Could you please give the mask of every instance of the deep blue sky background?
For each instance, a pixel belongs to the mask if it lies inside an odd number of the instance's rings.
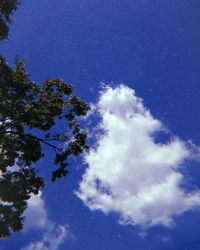
[[[200,90],[199,86],[200,82],[200,0],[109,0],[50,0],[30,0],[24,1],[24,6],[18,9],[14,16],[14,23],[10,31],[10,39],[0,46],[0,50],[11,64],[15,54],[19,54],[22,58],[28,58],[27,68],[31,74],[31,78],[38,81],[51,77],[60,76],[65,80],[76,84],[78,94],[90,102],[97,101],[100,82],[117,84],[123,82],[136,90],[137,95],[143,98],[145,104],[156,118],[161,119],[176,135],[185,140],[191,139],[195,144],[200,144]],[[59,248],[62,250],[66,249],[97,250],[147,250],[151,249],[156,250],[166,249],[179,250],[200,250],[199,234],[200,230],[200,213],[196,212],[188,213],[178,218],[174,229],[169,229],[158,227],[151,229],[145,238],[141,238],[138,234],[138,229],[131,226],[122,226],[117,224],[115,215],[106,216],[99,212],[90,212],[73,193],[84,171],[84,167],[79,169],[75,168],[81,162],[74,162],[69,177],[54,184],[48,184],[45,191],[45,198],[49,215],[54,221],[69,224],[72,232],[76,239],[69,239]],[[2,242],[6,249],[19,249],[35,237],[40,237],[35,233],[27,234],[18,233]],[[196,186],[200,188],[200,177],[199,164],[192,164],[190,170],[185,170]],[[165,243],[160,239],[160,235],[169,236],[171,241]],[[49,164],[48,160],[43,162],[44,166]]]

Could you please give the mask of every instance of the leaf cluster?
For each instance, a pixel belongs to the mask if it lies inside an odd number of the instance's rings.
[[[32,193],[38,193],[39,189],[43,187],[44,181],[42,177],[38,177],[35,169],[35,165],[44,155],[44,146],[50,147],[55,154],[55,163],[58,167],[52,174],[52,180],[65,176],[68,172],[67,168],[69,156],[77,156],[88,148],[86,144],[87,134],[80,127],[77,118],[81,116],[85,116],[89,108],[88,104],[82,99],[78,97],[74,94],[74,86],[58,78],[45,80],[41,86],[30,79],[29,75],[25,69],[24,62],[16,58],[14,69],[6,63],[4,58],[0,55],[0,229],[0,236],[5,236],[10,235],[11,231],[16,231],[22,229],[23,218],[22,214],[26,206],[26,202]],[[64,125],[64,131],[59,133],[55,133],[55,126],[60,119]]]
[[[0,3],[0,40],[3,40],[8,38],[9,29],[9,25],[10,25],[12,21],[11,17],[13,13],[21,3],[21,0],[1,0]]]

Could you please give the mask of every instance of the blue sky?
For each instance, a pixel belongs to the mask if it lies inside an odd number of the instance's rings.
[[[90,131],[90,141],[96,138],[97,144],[91,146],[91,151],[87,153],[84,159],[76,159],[71,162],[69,176],[52,184],[48,179],[45,190],[37,197],[33,197],[26,212],[27,220],[24,230],[0,242],[0,249],[33,250],[94,250],[151,250],[200,250],[199,232],[200,228],[199,198],[200,176],[199,166],[200,124],[199,98],[200,60],[200,2],[196,0],[162,0],[109,0],[71,0],[49,1],[29,0],[14,14],[14,22],[10,31],[10,39],[3,44],[0,49],[11,64],[15,54],[29,59],[26,66],[33,79],[39,82],[50,77],[60,76],[65,80],[76,84],[76,92],[93,105],[93,112],[85,122]],[[47,176],[52,167],[50,150],[45,160],[40,163],[41,171]],[[96,123],[95,129],[90,124]],[[102,134],[102,127],[107,133]]]

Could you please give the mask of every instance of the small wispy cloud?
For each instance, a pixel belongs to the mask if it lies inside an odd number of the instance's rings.
[[[32,242],[28,245],[21,249],[22,250],[58,250],[60,245],[64,242],[68,234],[68,227],[64,225],[60,225],[52,224],[51,225],[40,240]]]
[[[88,166],[81,182],[79,190],[76,193],[81,200],[92,210],[100,210],[105,213],[114,212],[119,214],[120,218],[120,223],[125,224],[139,225],[143,227],[147,227],[159,224],[167,226],[172,226],[174,222],[173,217],[181,214],[187,211],[200,207],[200,191],[189,192],[183,188],[182,184],[184,180],[184,175],[180,172],[180,168],[185,164],[185,160],[190,158],[194,159],[194,149],[197,150],[195,146],[183,141],[179,138],[174,136],[164,143],[156,142],[155,135],[160,132],[167,131],[162,122],[154,118],[150,112],[144,105],[142,100],[136,96],[134,90],[124,85],[114,88],[107,86],[100,94],[99,102],[96,105],[96,109],[101,119],[97,126],[101,132],[97,135],[97,141],[95,146],[90,149],[89,153],[85,155],[85,161]]]
[[[38,192],[40,193],[37,195],[32,195],[32,196],[28,201],[28,206],[24,214],[25,218],[26,218],[24,226],[24,230],[25,232],[32,229],[45,229],[49,223],[50,225],[51,223],[48,218],[47,212],[45,206],[45,202],[42,196],[42,192]]]
[[[45,202],[41,192],[40,191],[38,195],[33,195],[29,201],[28,202],[28,207],[26,211],[25,212],[26,222],[25,220],[24,231],[25,233],[30,230],[39,230],[41,231],[40,236],[42,233],[42,237],[38,240],[35,240],[31,242],[26,246],[20,249],[21,250],[58,250],[60,246],[66,239],[71,233],[70,234],[69,226],[64,224],[63,225],[54,223],[54,222],[49,219],[48,216],[47,211],[45,207]]]

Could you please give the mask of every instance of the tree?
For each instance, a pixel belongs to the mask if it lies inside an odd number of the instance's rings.
[[[38,194],[39,190],[44,186],[44,178],[37,175],[37,169],[35,164],[44,156],[43,144],[53,149],[55,153],[54,161],[58,167],[52,174],[52,182],[68,173],[67,166],[67,161],[70,156],[77,156],[87,149],[86,140],[87,136],[85,132],[80,129],[80,125],[77,121],[77,117],[86,115],[89,107],[82,99],[77,97],[73,92],[74,86],[58,78],[45,81],[42,86],[29,79],[29,76],[24,67],[24,62],[16,59],[14,69],[6,63],[4,58],[0,54],[0,237],[9,236],[12,231],[18,231],[22,229],[24,220],[23,213],[27,206],[27,200],[34,194]],[[9,26],[12,21],[11,17],[13,13],[21,3],[21,0],[0,0],[0,42],[8,38]],[[60,133],[56,133],[54,124],[59,120],[65,120],[67,132]]]
[[[13,13],[21,3],[21,1],[19,0],[1,0],[0,3],[0,40],[4,40],[4,39],[8,38],[9,26],[11,23],[12,22],[11,17]]]
[[[23,213],[27,205],[27,200],[34,194],[38,194],[39,190],[44,186],[44,178],[37,175],[37,169],[35,164],[44,156],[44,146],[50,147],[55,154],[54,162],[57,168],[52,174],[52,182],[68,173],[67,166],[67,161],[70,156],[77,156],[87,149],[86,141],[87,135],[81,128],[77,118],[81,116],[85,116],[89,108],[83,99],[77,97],[73,92],[74,86],[58,78],[47,80],[40,86],[35,82],[31,80],[24,67],[24,62],[16,58],[14,67],[12,68],[6,63],[4,58],[0,54],[0,237],[9,236],[12,231],[19,231],[23,226]],[[65,122],[65,130],[68,132],[56,133],[56,125],[60,120],[63,125]]]

